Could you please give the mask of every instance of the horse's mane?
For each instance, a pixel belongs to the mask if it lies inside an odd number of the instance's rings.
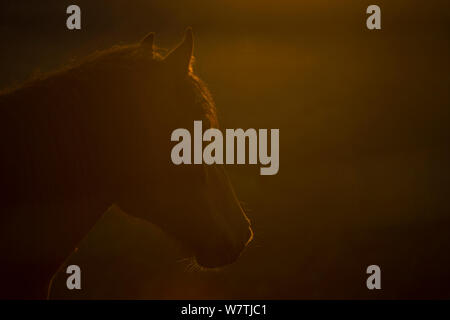
[[[169,94],[187,94],[189,100],[180,100],[184,105],[170,105],[171,108],[179,108],[181,112],[177,117],[172,116],[173,109],[164,111],[163,106],[153,105],[148,114],[164,115],[167,119],[155,133],[149,133],[150,137],[175,129],[180,117],[188,116],[192,118],[184,118],[187,122],[203,119],[205,127],[218,127],[215,105],[210,93],[206,86],[193,71],[192,66],[184,73],[172,74],[172,68],[159,68],[158,64],[163,63],[164,57],[157,49],[152,55],[139,48],[140,44],[127,45],[115,46],[109,49],[95,52],[80,60],[69,63],[56,70],[35,75],[16,87],[0,91],[0,148],[6,152],[0,160],[0,176],[9,193],[4,195],[12,201],[21,201],[23,195],[35,199],[38,195],[33,190],[47,191],[41,184],[52,186],[72,181],[75,188],[99,161],[105,164],[103,174],[108,174],[111,166],[120,166],[113,161],[121,162],[120,157],[109,155],[101,151],[120,152],[120,143],[127,143],[127,138],[123,134],[124,140],[108,139],[121,130],[128,133],[137,119],[123,122],[124,127],[116,127],[124,110],[128,110],[129,99],[146,87],[145,76],[154,68],[155,81],[160,81],[159,76],[167,74],[169,82],[173,80],[182,85],[184,92],[174,91]],[[68,187],[55,190],[51,189],[48,193],[52,197],[59,192],[62,196],[76,194]],[[122,91],[110,93],[111,88],[116,89],[117,81]],[[114,112],[113,108],[121,108],[125,108]],[[27,190],[23,191],[23,186],[30,186]],[[40,179],[45,171],[45,179]],[[106,149],[99,151],[98,146]],[[137,110],[133,116],[139,115]]]
[[[10,95],[19,95],[23,89],[36,93],[46,87],[48,87],[48,83],[58,83],[60,80],[65,81],[74,81],[95,82],[95,74],[91,74],[93,70],[98,71],[118,68],[130,68],[133,63],[137,63],[145,61],[149,63],[156,63],[164,60],[167,50],[160,48],[154,46],[153,56],[145,55],[143,51],[139,49],[141,43],[126,45],[117,45],[105,50],[96,51],[81,59],[74,60],[59,68],[52,71],[35,73],[23,82],[16,85],[0,89],[0,98]],[[218,123],[215,104],[211,94],[205,83],[194,73],[193,68],[194,59],[193,57],[187,73],[187,78],[192,85],[196,95],[196,101],[201,105],[206,119],[208,120],[211,127],[218,127]],[[72,90],[68,90],[69,95],[64,97],[70,99],[70,93],[73,94],[77,91]]]

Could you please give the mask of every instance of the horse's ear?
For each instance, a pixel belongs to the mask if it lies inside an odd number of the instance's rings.
[[[170,64],[174,66],[176,69],[186,73],[189,71],[192,58],[193,54],[193,35],[192,28],[190,27],[186,30],[184,39],[179,45],[168,54],[165,60]]]
[[[141,40],[141,46],[145,48],[149,53],[149,54],[153,55],[154,34],[154,33],[152,32],[148,34]]]

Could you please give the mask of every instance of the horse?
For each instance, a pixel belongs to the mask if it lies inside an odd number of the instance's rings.
[[[0,298],[40,299],[45,298],[50,280],[59,267],[101,216],[113,204],[130,216],[150,222],[178,241],[200,267],[218,268],[236,261],[253,237],[251,226],[222,165],[203,165],[177,166],[170,161],[170,134],[174,129],[192,124],[193,120],[200,120],[209,127],[219,127],[215,104],[207,87],[193,71],[193,30],[188,28],[182,41],[166,55],[154,45],[154,32],[133,44],[113,46],[109,49],[95,52],[77,62],[33,78],[15,88],[2,91],[0,95],[0,247]]]

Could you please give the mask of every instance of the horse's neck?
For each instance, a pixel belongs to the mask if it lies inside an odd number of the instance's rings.
[[[16,97],[0,97],[0,118],[1,124],[0,147],[2,154],[0,161],[0,252],[1,258],[0,267],[3,277],[0,291],[22,288],[25,292],[30,284],[37,288],[45,287],[51,276],[108,207],[108,200],[95,191],[100,188],[99,177],[88,163],[92,147],[80,131],[80,119],[81,115],[67,105],[68,101],[63,101],[64,94],[50,91],[38,94],[27,92]],[[58,111],[58,107],[66,109]]]

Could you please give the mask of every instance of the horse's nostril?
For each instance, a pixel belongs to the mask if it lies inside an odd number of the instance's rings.
[[[251,227],[252,226],[247,225],[241,229],[240,241],[242,244],[242,249],[245,247],[252,241],[253,237],[253,231]]]
[[[238,259],[242,252],[248,244],[253,238],[253,230],[248,226],[242,230],[241,235],[236,239],[228,241],[223,241],[215,243],[216,244],[209,243],[209,246],[201,250],[197,251],[196,256],[197,262],[204,267],[209,268],[221,267],[230,264],[234,262]]]
[[[246,239],[245,244],[246,247],[252,240],[254,235],[252,228],[249,225],[247,229],[246,227],[246,234],[244,239]]]

